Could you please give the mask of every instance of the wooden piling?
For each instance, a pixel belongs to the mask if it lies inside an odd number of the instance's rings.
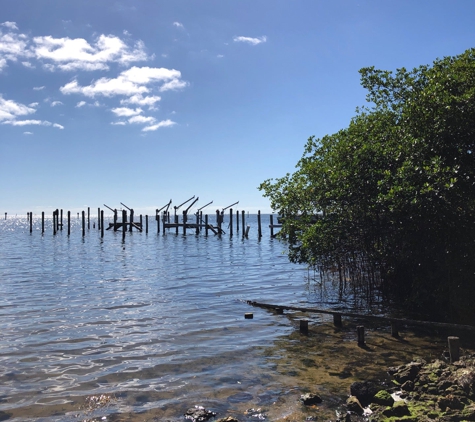
[[[175,214],[174,219],[174,220],[176,227],[176,235],[178,235],[179,231],[179,225],[178,227],[179,219],[177,214]]]
[[[231,207],[230,212],[230,221],[229,225],[230,229],[230,237],[234,236],[233,235],[233,210]]]
[[[399,328],[399,324],[395,321],[391,321],[391,336],[395,338],[399,338],[399,334],[398,330]]]
[[[59,223],[60,231],[64,230],[63,229],[63,209],[61,209],[60,212],[60,225]]]
[[[259,240],[262,236],[261,219],[261,213],[259,209],[258,212],[258,238]]]
[[[243,209],[241,212],[242,222],[243,239],[245,236],[245,212]]]
[[[98,209],[98,230],[101,230],[102,225],[101,222],[101,212],[99,206]]]
[[[186,235],[186,229],[187,217],[187,213],[185,209],[183,212],[183,235]]]
[[[86,223],[85,218],[85,211],[82,211],[82,235],[84,238],[85,234],[85,228],[86,224],[84,223]]]
[[[308,321],[307,319],[303,319],[301,320],[300,321],[300,332],[303,334],[308,334]]]
[[[199,219],[200,215],[200,213],[198,210],[196,213],[196,230],[195,234],[198,235],[200,231],[200,217]]]
[[[365,344],[365,327],[363,326],[357,326],[357,336],[358,346],[364,346]]]
[[[333,314],[333,322],[335,327],[342,327],[342,321],[341,314]]]
[[[5,212],[5,220],[7,220],[7,212]]]
[[[88,207],[87,210],[87,221],[88,231],[90,228],[90,207]]]
[[[245,319],[253,319],[253,313],[245,313]]]
[[[71,226],[70,221],[71,223],[71,212],[69,211],[67,212],[68,228],[68,237],[70,234],[70,230]]]
[[[100,222],[101,234],[101,238],[105,237],[104,236],[104,212],[102,209],[100,212]]]
[[[270,218],[270,237],[272,238],[274,237],[273,222],[273,216],[271,213]]]
[[[453,363],[459,360],[460,356],[460,344],[459,337],[452,336],[448,336],[448,345],[450,357],[450,362]]]
[[[29,220],[30,224],[30,235],[32,232],[32,211],[30,214],[30,222]]]
[[[129,231],[132,232],[133,227],[134,211],[133,209],[130,209],[130,222]]]
[[[127,228],[127,212],[126,210],[122,210],[122,239],[125,240],[125,236]]]
[[[165,235],[165,227],[167,216],[168,215],[164,212],[162,221],[163,227],[163,235]]]
[[[219,210],[216,210],[216,220],[218,228],[218,234],[220,235],[222,230],[221,227],[222,223],[222,219]]]
[[[206,214],[205,217],[205,235],[207,238],[208,234],[208,229],[209,231],[208,222],[208,214]]]
[[[239,210],[236,210],[236,230],[238,234],[239,232]]]
[[[56,235],[57,230],[56,217],[56,211],[53,211],[53,235]]]
[[[143,217],[141,213],[139,216],[139,221],[141,229],[143,230]]]
[[[43,212],[42,212],[42,234],[44,234],[45,220],[44,221],[45,217],[45,213]]]

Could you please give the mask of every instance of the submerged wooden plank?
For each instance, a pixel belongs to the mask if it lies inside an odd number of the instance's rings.
[[[451,328],[456,329],[462,329],[475,331],[475,326],[427,321],[396,318],[372,315],[360,314],[349,312],[334,311],[325,309],[301,307],[292,306],[261,303],[253,301],[247,301],[248,305],[271,309],[277,309],[290,310],[313,313],[317,313],[333,315],[339,315],[347,317],[364,319],[376,321],[383,321],[389,323],[396,322],[403,325],[417,325],[429,327]]]

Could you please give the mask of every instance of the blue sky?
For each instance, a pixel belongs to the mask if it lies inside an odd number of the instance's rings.
[[[237,210],[270,212],[269,203],[256,188],[265,179],[279,177],[293,171],[309,135],[321,137],[347,126],[357,107],[365,104],[365,91],[360,87],[358,69],[368,66],[389,70],[431,63],[437,57],[459,54],[475,45],[475,0],[390,0],[212,1],[152,0],[118,1],[0,0],[0,212],[12,214],[36,213],[61,208],[74,212],[107,204],[119,208],[121,201],[139,213],[151,214],[172,199],[175,206],[194,195],[201,197],[195,208],[214,200],[209,213],[238,201]]]

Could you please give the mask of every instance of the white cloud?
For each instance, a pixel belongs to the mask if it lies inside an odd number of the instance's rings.
[[[160,101],[162,97],[158,96],[148,96],[144,97],[144,96],[140,94],[136,94],[126,99],[123,99],[119,102],[123,105],[130,105],[135,104],[137,105],[153,107],[155,103]]]
[[[170,127],[176,124],[176,122],[174,122],[169,119],[162,121],[154,125],[145,127],[141,130],[144,132],[150,131],[154,131],[162,127]]]
[[[25,131],[27,132],[23,132],[24,135],[33,135],[33,132]]]
[[[258,38],[254,38],[242,36],[237,36],[233,38],[234,43],[235,42],[242,42],[247,43],[253,45],[257,45],[261,43],[265,43],[267,41],[267,37],[265,36],[263,36]]]
[[[119,107],[111,110],[113,113],[120,117],[128,117],[137,115],[142,113],[142,109],[138,108],[134,109],[125,107]]]
[[[142,124],[146,123],[150,124],[155,122],[156,120],[155,118],[150,116],[146,117],[147,116],[136,115],[127,120],[129,121],[128,122],[132,124]]]
[[[217,58],[222,58],[225,56],[221,54],[219,54],[218,56],[217,54]]]
[[[28,48],[27,49],[28,44],[26,35],[22,34],[19,34],[12,32],[3,33],[0,29],[0,69],[6,66],[8,61],[16,62],[19,57],[31,57],[32,55]]]
[[[42,90],[46,87],[44,86],[41,86],[37,87],[33,87],[33,90],[38,90],[36,91]]]
[[[53,127],[63,130],[64,128],[65,127],[59,124],[55,123],[54,122]]]
[[[188,86],[188,82],[177,79],[173,79],[173,80],[164,84],[160,87],[159,91],[162,92],[170,90],[177,90],[182,89]]]
[[[0,24],[0,26],[3,26],[9,28],[13,30],[18,30],[18,28],[15,22],[6,21],[6,22]]]
[[[20,103],[16,103],[15,101],[11,100],[5,100],[0,94],[0,121],[14,121],[17,117],[21,116],[25,116],[37,112],[33,107],[29,107],[25,105]]]
[[[111,125],[122,125],[120,126],[126,125],[126,122],[120,121],[116,122],[111,122]]]
[[[174,24],[173,25],[179,28],[184,29],[184,25],[181,23],[176,21],[172,23]]]
[[[2,122],[2,124],[10,124],[14,126],[39,125],[46,126],[50,126],[53,124],[52,123],[48,121],[36,120],[11,120],[9,121]]]
[[[54,101],[50,103],[51,107],[54,107],[59,105],[63,105],[64,104],[60,101]]]
[[[24,62],[21,62],[23,66],[24,66],[31,69],[35,68],[35,67],[32,63],[27,61],[22,61]]]
[[[81,101],[77,103],[75,107],[77,108],[84,107],[82,106],[86,105],[86,102],[85,101]]]
[[[32,107],[36,107],[40,104],[38,102],[34,102],[32,103],[31,103],[27,106]]]
[[[148,57],[145,51],[145,47],[142,41],[137,41],[133,47],[129,46],[119,38],[111,35],[106,35],[102,34],[91,44],[84,39],[80,38],[73,39],[67,38],[54,38],[51,36],[33,37],[34,46],[32,49],[37,59],[52,62],[44,64],[50,70],[56,70],[58,69],[66,71],[81,70],[89,71],[96,70],[108,70],[110,62],[115,62],[126,65],[132,62],[147,60]]]
[[[188,83],[180,80],[181,72],[173,69],[142,67],[133,67],[120,73],[118,77],[113,79],[107,78],[101,78],[88,86],[80,86],[76,79],[60,88],[61,92],[66,95],[75,93],[82,94],[88,97],[94,97],[98,95],[109,97],[117,95],[122,95],[130,97],[138,94],[142,95],[151,91],[146,85],[157,83],[166,82],[161,87],[166,87],[168,83],[172,83],[172,86],[162,90],[177,89],[186,86]]]

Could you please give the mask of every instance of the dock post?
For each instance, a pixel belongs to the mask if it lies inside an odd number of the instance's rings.
[[[117,209],[114,209],[114,231],[117,231],[118,228],[117,223],[118,218],[117,213]]]
[[[238,234],[239,232],[239,210],[236,210],[236,230]]]
[[[273,222],[273,216],[271,213],[270,218],[270,237],[272,238],[274,237]]]
[[[186,235],[186,230],[187,214],[185,209],[183,212],[183,235]]]
[[[143,232],[143,217],[141,213],[139,216],[140,227]]]
[[[122,237],[123,241],[125,240],[125,236],[127,228],[127,212],[126,210],[122,210]]]
[[[307,319],[303,319],[301,320],[300,321],[300,332],[303,334],[308,334],[308,321]]]
[[[5,220],[7,220],[7,212],[5,212]]]
[[[57,228],[56,221],[56,211],[53,211],[53,235],[56,235]]]
[[[133,227],[134,211],[133,209],[130,209],[130,224],[129,231],[132,232]]]
[[[61,209],[60,212],[60,231],[64,230],[63,229],[63,209]]]
[[[205,235],[207,238],[208,234],[208,214],[206,214],[205,217]]]
[[[262,236],[261,219],[261,213],[259,209],[258,212],[258,238],[259,240]]]
[[[219,210],[216,210],[216,220],[218,228],[218,233],[220,236],[221,232],[221,216]]]
[[[231,207],[230,212],[230,221],[229,225],[230,231],[230,237],[234,236],[233,235],[233,210]]]
[[[342,327],[342,321],[341,314],[333,314],[333,322],[335,327]]]
[[[71,218],[71,213],[69,210],[67,214],[68,224],[68,237],[70,234],[71,223],[70,225]]]
[[[363,326],[357,326],[357,330],[358,346],[364,346],[365,342],[365,327]]]
[[[179,219],[177,214],[175,214],[174,219],[176,227],[176,235],[178,235],[179,229],[178,225]]]
[[[459,337],[449,336],[448,339],[448,343],[450,358],[450,362],[452,363],[458,361],[460,357],[460,352],[459,348],[460,346]]]
[[[42,212],[42,234],[44,234],[44,222],[45,214],[46,213]]]
[[[102,225],[101,222],[101,214],[99,206],[98,209],[98,230],[101,230]]]
[[[399,336],[398,327],[399,329],[399,324],[397,322],[393,321],[391,321],[391,336],[395,338],[398,338]]]
[[[148,233],[148,215],[145,216],[146,233],[147,235]]]
[[[245,236],[245,212],[243,209],[241,212],[242,222],[243,239]]]
[[[198,235],[200,231],[200,224],[199,215],[199,211],[197,211],[196,214],[196,235]]]
[[[101,238],[105,237],[104,236],[104,212],[102,209],[100,212],[100,220],[101,234]]]
[[[85,234],[85,211],[82,211],[82,235],[84,238]]]
[[[165,227],[167,216],[165,211],[163,214],[162,225],[163,223],[163,235],[165,235]]]
[[[30,235],[32,232],[32,211],[30,214]]]
[[[87,221],[88,231],[90,228],[90,207],[88,207],[87,212]]]

